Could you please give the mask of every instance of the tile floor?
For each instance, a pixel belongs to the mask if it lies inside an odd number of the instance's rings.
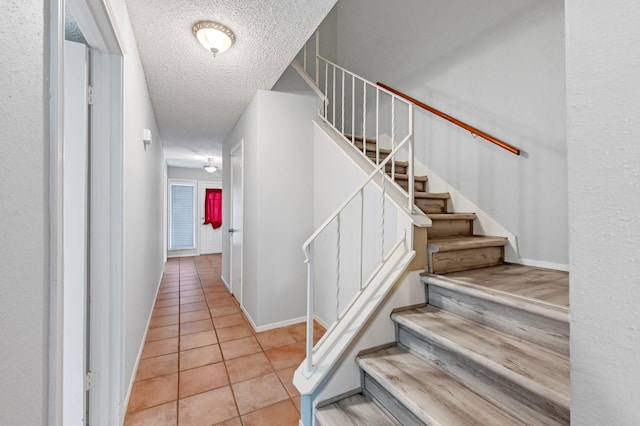
[[[300,397],[292,383],[293,373],[304,358],[306,332],[304,323],[256,334],[241,311],[237,302],[220,279],[221,271],[221,255],[169,259],[166,266],[147,335],[125,419],[126,426],[141,425],[298,425]],[[318,324],[314,333],[317,340],[324,331]]]

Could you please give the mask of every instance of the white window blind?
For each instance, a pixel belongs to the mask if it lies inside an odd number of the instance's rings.
[[[188,249],[195,249],[195,184],[187,182],[170,182],[170,238],[169,247],[171,250]]]

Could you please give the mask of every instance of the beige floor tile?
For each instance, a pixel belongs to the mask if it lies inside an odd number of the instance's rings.
[[[288,394],[274,373],[237,383],[232,385],[237,405],[241,415],[263,408],[283,400],[288,399]]]
[[[196,333],[213,330],[214,328],[211,319],[197,321],[185,323],[180,324],[180,335],[183,336],[187,334],[191,334]]]
[[[170,306],[176,306],[180,304],[180,300],[176,298],[175,299],[157,300],[155,304],[155,308],[158,308]]]
[[[287,329],[280,328],[280,329],[271,330],[255,334],[263,350],[267,350],[296,343],[296,341]]]
[[[172,353],[178,352],[178,338],[176,337],[174,338],[164,339],[145,343],[142,354],[141,359],[144,359]]]
[[[296,366],[287,368],[277,371],[277,374],[284,386],[288,393],[290,397],[297,397],[300,395],[296,387],[294,386],[293,381],[294,374],[298,366]]]
[[[212,308],[211,310],[211,314],[213,318],[239,313],[241,312],[239,308],[236,306],[227,306],[223,307],[217,308]]]
[[[189,312],[185,312],[180,314],[180,323],[192,322],[197,321],[203,320],[210,319],[210,315],[209,311],[205,309],[206,310],[201,310]]]
[[[173,401],[168,403],[146,409],[133,413],[128,413],[125,419],[124,426],[156,426],[160,425],[165,426],[177,426],[177,401]]]
[[[178,353],[169,354],[145,359],[141,359],[138,368],[135,381],[139,381],[170,374],[178,372]]]
[[[225,362],[231,383],[238,383],[253,378],[265,375],[273,372],[271,365],[264,353],[260,352],[255,354],[229,360]]]
[[[244,426],[297,426],[299,421],[299,413],[290,399],[286,400],[242,416],[242,421]]]
[[[203,294],[202,296],[195,296],[181,297],[180,300],[180,304],[188,304],[200,302],[205,302],[205,298]]]
[[[172,306],[159,308],[155,308],[153,311],[153,317],[157,317],[169,315],[175,315],[179,314],[179,306],[175,305],[177,306]]]
[[[211,345],[180,352],[180,370],[185,370],[203,366],[205,365],[217,363],[222,361],[222,356],[219,345]]]
[[[238,414],[231,390],[227,385],[226,387],[220,388],[183,399],[178,401],[178,418],[180,426],[195,426],[216,424],[237,417]]]
[[[248,325],[244,317],[241,313],[218,317],[214,319],[214,325],[215,329],[228,327],[236,325]]]
[[[225,360],[234,359],[242,356],[249,355],[254,353],[261,352],[261,348],[258,343],[254,336],[222,343],[220,344],[223,355]]]
[[[232,419],[231,419],[224,422],[218,423],[213,426],[242,426],[242,423],[239,417],[237,417]]]
[[[180,308],[180,312],[183,314],[187,312],[191,312],[196,311],[205,310],[209,309],[207,303],[205,302],[195,302],[197,303],[185,304],[181,305]]]
[[[147,342],[165,339],[179,336],[179,325],[177,324],[162,327],[152,328],[148,329],[147,334],[146,340]]]
[[[175,291],[173,292],[169,292],[159,293],[156,300],[174,299],[179,298],[179,291]]]
[[[294,405],[298,412],[299,414],[301,411],[301,397],[296,397],[291,399]]]
[[[180,399],[217,388],[228,385],[229,383],[225,367],[223,363],[218,363],[179,372],[179,397]]]
[[[207,346],[212,345],[218,343],[215,331],[211,330],[202,332],[184,335],[180,338],[180,350],[183,351],[193,349],[199,347]]]
[[[265,353],[276,370],[280,370],[285,368],[299,365],[304,359],[306,355],[303,342],[299,342],[294,344],[280,347],[265,351]]]
[[[158,327],[161,327],[170,325],[177,324],[179,320],[179,315],[175,314],[176,315],[158,316],[152,318],[149,324],[150,329]]]
[[[173,401],[177,400],[178,380],[178,374],[171,374],[150,379],[134,383],[134,384],[128,408],[128,412],[134,412]]]
[[[184,297],[199,296],[204,295],[204,293],[201,287],[196,288],[196,286],[192,286],[194,287],[189,287],[189,289],[185,289],[181,288],[179,293],[181,298]]]
[[[228,327],[215,329],[217,333],[219,341],[224,342],[232,340],[236,340],[240,338],[252,336],[253,335],[253,331],[251,327],[245,323],[245,324],[236,325]]]

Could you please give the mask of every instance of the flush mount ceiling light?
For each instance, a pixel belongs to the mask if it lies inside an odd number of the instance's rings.
[[[222,53],[228,50],[235,42],[235,35],[229,28],[219,23],[211,21],[200,21],[193,25],[192,31],[194,35],[205,49],[211,52],[215,57],[217,53]]]
[[[212,158],[208,158],[208,161],[206,165],[204,166],[203,167],[206,172],[210,173],[214,173],[217,169],[217,167],[215,166]]]

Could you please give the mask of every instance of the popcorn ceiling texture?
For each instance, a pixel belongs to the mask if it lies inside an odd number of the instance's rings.
[[[333,6],[337,0],[244,0],[240,1],[204,0],[187,1],[181,0],[128,0],[127,4],[167,158],[170,164],[176,159],[194,159],[202,161],[208,156],[221,156],[222,142],[258,89],[270,89]],[[193,24],[201,20],[213,20],[224,24],[236,34],[236,42],[230,50],[215,57],[203,49],[191,32]]]

